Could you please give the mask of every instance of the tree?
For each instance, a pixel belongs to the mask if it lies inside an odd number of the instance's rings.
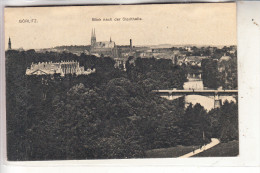
[[[219,87],[218,76],[217,61],[215,61],[211,59],[203,59],[202,62],[202,76],[203,84],[204,86],[209,88],[216,89]]]
[[[227,100],[223,105],[220,110],[220,120],[219,118],[220,124],[220,136],[221,141],[225,142],[234,140],[238,140],[238,105],[233,102],[229,103]]]
[[[206,118],[207,113],[206,112],[204,108],[199,104],[197,104],[193,107],[191,103],[187,108],[185,113],[181,122],[181,126],[183,133],[184,145],[198,145],[208,143],[208,142],[210,139],[210,135],[207,133],[209,129],[209,124]]]
[[[237,77],[237,58],[235,57],[227,61],[223,61],[219,63],[219,67],[221,68],[220,74],[219,72],[220,85],[223,86],[224,89],[237,89],[238,84]]]

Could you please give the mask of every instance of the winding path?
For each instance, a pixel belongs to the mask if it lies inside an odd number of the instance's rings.
[[[205,145],[198,149],[184,155],[179,157],[180,158],[187,158],[195,155],[211,148],[215,146],[221,142],[219,140],[215,138],[211,138],[211,142],[209,144]]]

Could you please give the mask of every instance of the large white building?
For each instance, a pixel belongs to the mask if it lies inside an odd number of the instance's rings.
[[[83,66],[79,66],[79,62],[73,61],[62,61],[60,62],[53,63],[51,62],[46,62],[32,63],[30,68],[27,68],[26,73],[26,75],[46,75],[61,74],[59,75],[64,76],[67,74],[86,75],[90,74],[96,71],[94,70],[96,69],[90,70],[92,69],[88,69],[85,71]]]

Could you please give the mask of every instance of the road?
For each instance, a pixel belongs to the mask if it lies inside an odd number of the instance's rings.
[[[179,157],[180,158],[187,158],[195,155],[211,148],[219,144],[220,142],[219,140],[215,138],[211,138],[211,142],[208,144],[203,146],[199,149],[195,150],[192,152],[191,152]]]

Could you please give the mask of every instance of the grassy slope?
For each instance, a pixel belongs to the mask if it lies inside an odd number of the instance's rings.
[[[178,157],[193,151],[194,150],[200,148],[197,146],[179,146],[175,147],[165,148],[149,150],[145,152],[145,157],[148,158],[167,158]]]
[[[239,142],[237,141],[232,141],[225,143],[221,143],[212,148],[209,149],[203,152],[193,156],[194,157],[225,157],[234,156],[238,156],[239,152]]]
[[[239,153],[239,145],[238,141],[231,141],[227,143],[221,143],[212,148],[209,149],[203,152],[193,156],[194,157],[224,157],[237,156]],[[171,158],[178,157],[193,151],[194,149],[198,149],[200,147],[196,146],[179,146],[175,147],[165,148],[149,150],[145,152],[145,157],[148,158]]]

